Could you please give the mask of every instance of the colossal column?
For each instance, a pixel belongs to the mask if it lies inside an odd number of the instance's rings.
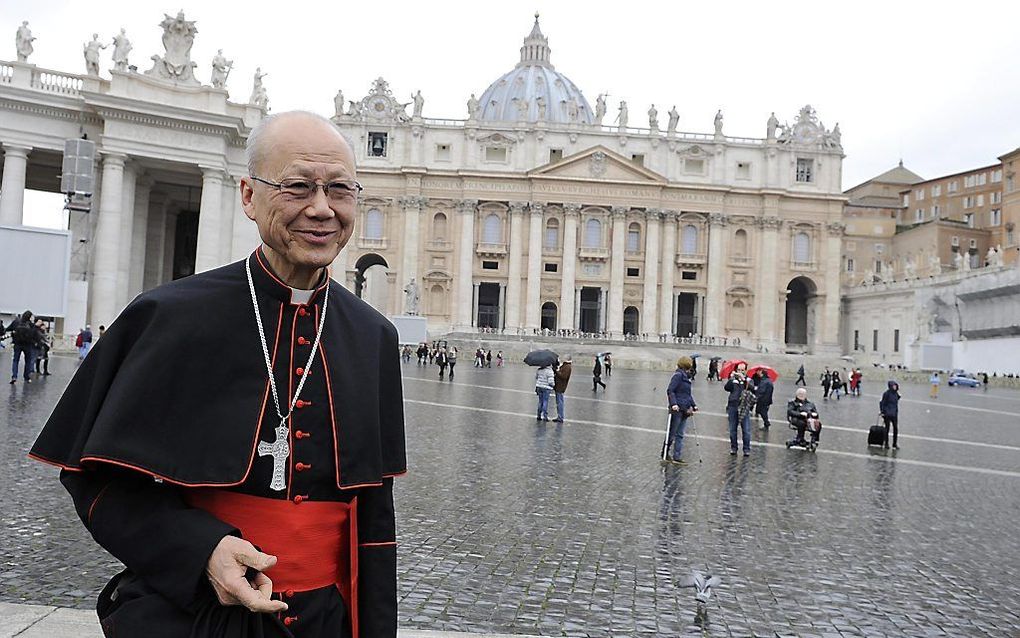
[[[166,211],[168,200],[167,194],[156,191],[150,194],[150,203],[151,207],[146,226],[143,281],[142,287],[145,291],[161,284],[163,280],[163,266],[166,249],[165,243]]]
[[[575,316],[575,288],[577,253],[577,226],[580,209],[580,205],[574,204],[564,204],[564,211],[565,221],[564,225],[560,303],[558,314],[558,328],[567,330],[576,329]]]
[[[202,166],[203,182],[200,204],[199,221],[195,263],[195,274],[223,265],[220,253],[220,236],[222,224],[222,194],[223,172],[221,168]]]
[[[0,185],[0,225],[17,226],[23,223],[24,196],[27,168],[27,158],[32,148],[3,144],[4,164],[2,178]]]
[[[661,275],[659,309],[659,322],[658,333],[674,334],[675,330],[673,323],[673,309],[674,297],[673,290],[676,265],[677,213],[673,210],[665,210],[663,214],[664,223],[662,230],[663,236],[661,262]]]
[[[474,228],[477,200],[466,199],[460,201],[458,206],[460,214],[460,238],[457,248],[458,263],[457,274],[457,296],[455,324],[464,328],[468,328],[473,325],[472,313],[473,303]]]
[[[102,156],[102,179],[101,196],[95,237],[94,266],[92,274],[91,306],[89,314],[90,322],[98,329],[99,325],[109,326],[117,314],[117,274],[120,251],[124,248],[120,242],[122,218],[124,165],[127,157],[122,154],[104,152]]]
[[[528,251],[526,302],[526,327],[536,329],[541,326],[541,301],[542,249],[543,204],[534,202],[530,204]]]
[[[506,327],[513,329],[521,327],[520,313],[521,289],[522,239],[522,227],[524,210],[526,202],[511,202],[508,214],[510,218],[510,227],[508,253],[508,276],[506,292]]]
[[[612,336],[619,336],[623,329],[623,304],[624,270],[625,232],[627,207],[613,206],[612,211],[612,233],[610,265],[610,287],[608,305],[608,323],[605,330]]]
[[[125,304],[136,296],[142,291],[145,267],[146,239],[148,228],[151,189],[154,181],[151,177],[145,176],[137,180],[131,232],[129,263],[127,271],[127,283]]]
[[[724,309],[726,256],[724,254],[724,235],[727,217],[719,213],[709,214],[709,248],[707,258],[707,284],[704,335],[717,337],[724,335],[724,325],[723,321]]]
[[[168,205],[165,209],[165,226],[164,261],[162,267],[161,279],[159,283],[165,283],[174,280],[175,255],[176,249],[176,233],[179,210],[170,207],[168,201]]]
[[[846,226],[840,222],[831,222],[826,225],[826,237],[822,271],[825,278],[825,292],[823,330],[816,330],[816,335],[821,335],[818,339],[818,351],[826,353],[838,353],[839,347],[840,285],[841,247]]]
[[[658,334],[659,330],[657,325],[658,319],[657,305],[658,299],[658,269],[659,265],[660,221],[662,217],[662,211],[655,209],[649,209],[646,213],[645,254],[644,269],[644,284],[642,306],[640,317],[640,333]]]
[[[418,279],[419,245],[420,232],[419,231],[421,210],[427,199],[413,196],[401,198],[400,202],[404,215],[404,229],[402,245],[403,255],[399,284],[402,291],[411,279],[415,280],[417,286],[421,291],[421,283]],[[408,308],[404,308],[403,312],[407,312]]]
[[[118,256],[116,290],[116,308],[117,314],[126,306],[128,301],[129,273],[131,265],[131,249],[135,212],[135,204],[137,185],[140,169],[134,161],[129,160],[124,163],[122,183],[121,222],[119,233],[120,246]]]
[[[778,344],[777,337],[778,333],[777,319],[778,315],[779,293],[777,281],[778,259],[778,237],[782,222],[778,217],[771,216],[758,219],[762,234],[759,264],[764,266],[774,265],[776,266],[758,268],[758,291],[755,297],[758,312],[757,335],[759,342],[769,349],[775,350]]]
[[[244,174],[232,174],[227,177],[227,183],[232,185],[232,193],[228,196],[226,210],[234,217],[231,229],[231,246],[229,256],[229,261],[235,261],[246,258],[261,244],[261,238],[256,224],[244,214],[241,202],[240,182]],[[225,195],[231,189],[224,189]],[[336,279],[336,273],[332,276]]]

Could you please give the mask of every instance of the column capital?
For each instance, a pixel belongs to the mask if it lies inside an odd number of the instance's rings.
[[[419,210],[426,205],[429,201],[427,197],[410,196],[400,197],[399,202],[404,209],[410,209],[415,208]]]
[[[611,216],[615,219],[621,219],[625,217],[629,210],[629,207],[621,206],[611,206]]]
[[[670,223],[676,223],[679,219],[679,214],[677,210],[673,209],[662,209],[661,212],[663,216],[663,221]]]
[[[529,211],[532,216],[542,216],[544,210],[545,204],[540,202],[530,202],[528,206],[529,207]]]
[[[21,145],[4,143],[2,146],[5,156],[10,157],[16,157],[27,158],[27,157],[33,149],[32,147]]]
[[[727,215],[720,213],[712,213],[708,215],[708,221],[710,226],[715,226],[722,227],[728,225],[729,219]]]
[[[121,167],[122,169],[128,158],[127,154],[107,151],[102,151],[100,152],[104,166],[108,165]]]
[[[661,221],[663,217],[663,213],[662,209],[656,208],[647,208],[646,211],[646,216],[649,221]]]
[[[207,166],[201,165],[199,167],[202,173],[203,181],[217,181],[221,182],[224,181],[225,173],[222,167]]]
[[[509,213],[512,215],[519,215],[523,213],[528,203],[523,201],[510,201],[509,204]]]
[[[831,222],[826,224],[826,229],[828,234],[836,236],[844,236],[846,229],[846,225],[841,222]]]
[[[756,220],[757,225],[766,230],[778,231],[784,224],[783,220],[777,217],[768,216],[770,217],[761,217]]]
[[[580,212],[581,208],[580,204],[571,203],[563,204],[563,208],[565,215],[570,216],[578,216]]]
[[[456,205],[459,212],[463,214],[474,214],[478,203],[478,199],[463,199],[456,201]]]

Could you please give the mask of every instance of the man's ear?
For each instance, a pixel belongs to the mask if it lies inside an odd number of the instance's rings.
[[[245,176],[240,179],[239,187],[240,191],[242,208],[246,216],[253,221],[256,219],[255,214],[255,209],[253,201],[254,192],[253,183],[250,177]]]

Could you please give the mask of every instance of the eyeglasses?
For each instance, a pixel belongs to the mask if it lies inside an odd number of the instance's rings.
[[[275,183],[252,175],[251,179],[276,189],[292,200],[306,200],[312,198],[321,187],[328,200],[337,203],[344,203],[356,200],[363,188],[361,184],[354,180],[340,180],[322,184],[303,179],[287,179],[279,183]]]

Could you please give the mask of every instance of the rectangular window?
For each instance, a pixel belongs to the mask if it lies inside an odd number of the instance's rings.
[[[984,205],[984,195],[980,193],[977,197],[976,206],[980,207]]]
[[[951,246],[959,246],[959,237],[957,236],[952,236],[951,239]]]
[[[932,197],[937,197],[941,196],[942,191],[941,188],[941,184],[936,184],[931,187],[931,191]]]
[[[550,149],[549,154],[549,162],[554,163],[560,161],[563,157],[563,149]]]
[[[964,216],[964,220],[968,228],[974,228],[974,213],[966,213]]]
[[[846,272],[853,273],[855,264],[854,258],[847,257],[846,262]]]
[[[948,187],[947,185],[947,190],[949,193],[953,193],[957,192],[958,188],[958,182],[954,180],[954,181],[949,182]]]
[[[751,168],[750,163],[744,162],[738,162],[736,166],[736,178],[738,179],[747,180],[751,179]]]
[[[881,274],[882,270],[882,263],[881,259],[875,259],[874,262],[874,270],[875,274]]]
[[[882,255],[884,250],[884,245],[880,243],[876,243],[874,246],[874,250],[877,255]]]
[[[969,196],[965,196],[963,200],[963,207],[966,208],[971,208],[973,205],[973,197]]]
[[[632,162],[637,165],[642,166],[644,165],[644,158],[645,158],[644,154],[632,154],[631,157]]]
[[[904,207],[908,207],[910,203],[910,200],[909,193],[905,193],[907,194],[903,194],[903,205]]]
[[[925,198],[925,191],[923,188],[915,191],[915,197],[916,201],[923,201]]]
[[[919,222],[923,221],[924,215],[924,210],[922,209],[916,209],[915,214],[915,222]]]
[[[697,271],[682,271],[681,275],[681,279],[689,281],[697,280]]]
[[[975,239],[971,239],[970,238],[969,243],[970,248],[976,248],[977,246],[977,240]]]
[[[813,160],[811,159],[798,158],[796,162],[796,181],[800,183],[808,183],[813,182]]]
[[[964,181],[964,188],[972,188],[975,184],[975,178],[974,174],[969,176],[965,176]]]
[[[894,329],[893,352],[899,352],[900,348],[900,329]]]
[[[855,352],[860,350],[859,330],[854,330],[854,350]]]
[[[388,136],[386,132],[369,132],[368,137],[368,147],[367,152],[369,157],[386,157]]]
[[[992,183],[998,183],[1002,181],[1002,169],[997,169],[992,172],[991,177]]]
[[[627,277],[640,277],[640,268],[636,267],[629,267],[625,270],[627,270]]]
[[[684,170],[686,174],[695,175],[704,175],[705,165],[704,160],[687,158],[684,162]]]
[[[544,268],[545,272],[555,273],[558,272],[558,264],[554,263],[545,263]]]
[[[1015,176],[1011,174],[1007,176],[1006,187],[1006,192],[1013,192],[1015,189]]]
[[[878,330],[873,330],[873,351],[878,351]]]
[[[986,173],[982,173],[977,176],[977,185],[986,185],[987,181],[987,175]]]
[[[449,161],[451,157],[450,146],[449,144],[436,144],[436,159],[442,161]]]
[[[1006,240],[1006,245],[1010,247],[1016,244],[1015,237],[1015,233],[1013,229],[1007,229]]]
[[[485,148],[485,162],[504,163],[507,161],[507,149],[504,147],[494,147],[490,146]]]
[[[490,270],[498,270],[499,263],[496,261],[482,261],[482,268]]]
[[[995,191],[990,194],[990,204],[997,204],[1001,203],[1002,199],[1002,193],[999,191]]]
[[[931,210],[932,218],[934,219],[938,219],[940,215],[940,206],[938,205],[933,205]]]
[[[990,211],[990,216],[989,225],[994,227],[995,226],[999,226],[1001,223],[1001,209],[994,209]]]

